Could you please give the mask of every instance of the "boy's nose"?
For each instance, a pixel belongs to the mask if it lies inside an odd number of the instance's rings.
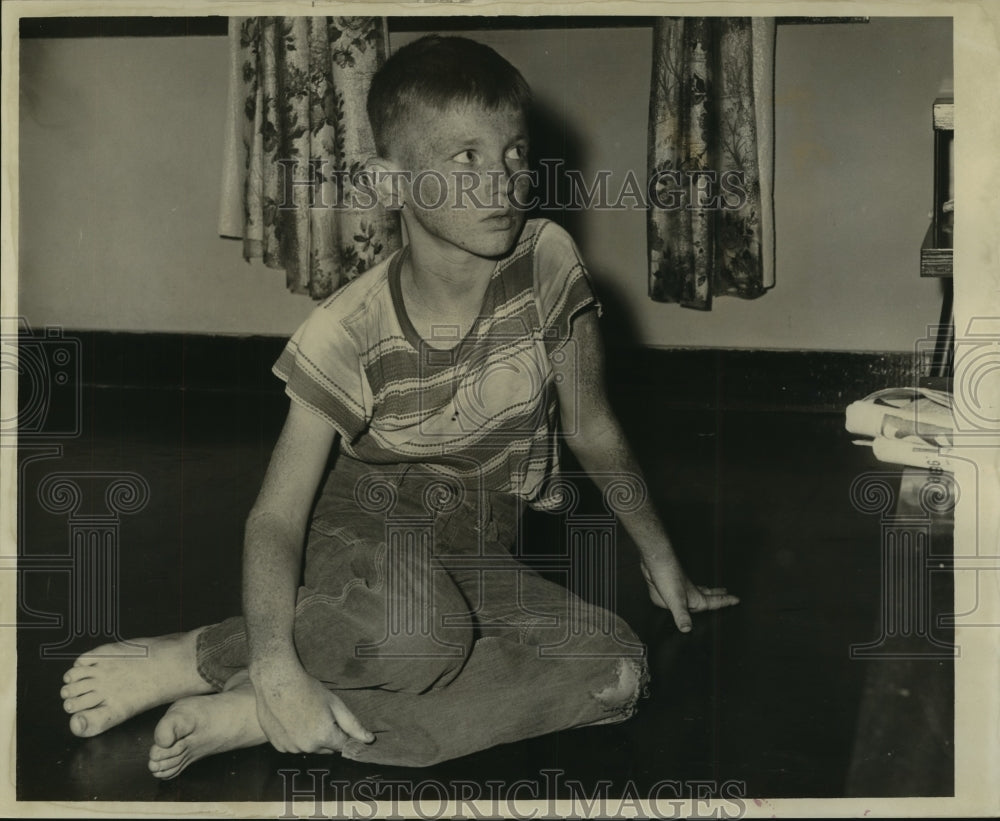
[[[491,170],[484,176],[488,194],[502,199],[502,203],[506,205],[515,199],[515,190],[518,186],[517,168],[513,168],[505,162],[502,166]]]

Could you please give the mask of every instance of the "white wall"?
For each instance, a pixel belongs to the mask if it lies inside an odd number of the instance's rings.
[[[21,42],[22,78],[21,139],[20,312],[34,326],[56,324],[75,329],[288,334],[313,306],[309,299],[285,292],[283,272],[243,262],[239,243],[215,236],[227,61],[225,37],[29,40]],[[632,336],[647,345],[850,350],[908,350],[938,316],[941,285],[918,277],[918,257],[932,199],[930,105],[952,73],[950,19],[877,19],[866,25],[779,26],[776,128],[777,288],[756,302],[719,298],[709,314],[652,302],[646,295],[645,223],[642,211],[575,214],[570,222],[612,314],[609,329],[628,327]],[[643,176],[651,35],[642,29],[474,32],[518,65],[566,137],[564,147],[585,174],[601,168],[620,180],[630,169]],[[418,35],[393,35],[393,48]]]
[[[221,156],[228,57],[225,37],[31,40],[21,41],[22,89],[20,143],[20,313],[34,326],[57,324],[76,329],[284,334],[300,320],[310,301],[286,293],[283,273],[243,262],[240,243],[217,237]]]

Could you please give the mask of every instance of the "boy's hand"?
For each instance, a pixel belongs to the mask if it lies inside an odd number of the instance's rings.
[[[255,677],[254,684],[257,697],[257,712],[260,725],[271,744],[280,752],[301,753],[330,753],[341,750],[348,737],[367,743],[374,741],[374,736],[365,729],[340,698],[296,664],[284,666],[280,671],[272,670]]]
[[[654,561],[646,560],[641,561],[641,569],[646,580],[653,603],[670,611],[680,632],[689,632],[692,628],[690,613],[718,609],[740,603],[739,599],[724,588],[710,588],[696,585],[687,578],[675,557],[671,555]]]

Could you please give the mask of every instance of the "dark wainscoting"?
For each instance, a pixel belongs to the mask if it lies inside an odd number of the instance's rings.
[[[913,354],[904,352],[855,352],[704,349],[610,348],[607,353],[607,371],[610,394],[621,403],[658,402],[671,407],[698,407],[838,411],[856,399],[883,387],[915,385],[918,368]],[[287,341],[282,337],[65,331],[62,338],[77,341],[80,380],[83,386],[155,390],[166,389],[243,392],[281,392],[281,384],[269,371]]]

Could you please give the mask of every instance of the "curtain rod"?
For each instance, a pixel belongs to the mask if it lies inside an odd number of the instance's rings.
[[[197,36],[226,36],[228,18],[223,16],[177,17],[90,17],[24,17],[19,20],[21,39],[56,38]],[[596,28],[647,27],[652,25],[654,16],[498,16],[470,15],[466,16],[392,16],[388,18],[390,32],[408,33],[430,31],[505,30],[534,30],[568,28]],[[869,17],[777,17],[776,24],[800,24],[863,23],[869,22]]]

